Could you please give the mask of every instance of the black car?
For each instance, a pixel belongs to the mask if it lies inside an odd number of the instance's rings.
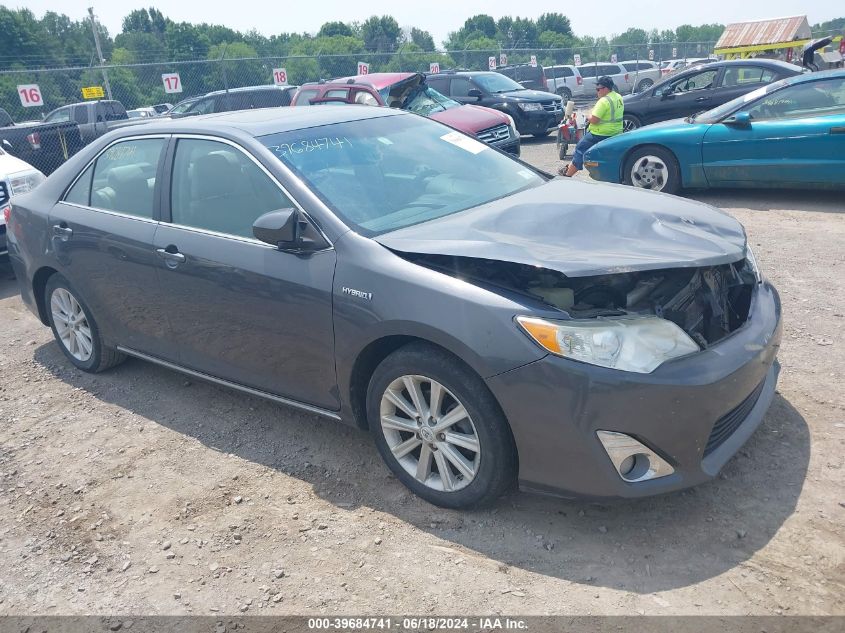
[[[231,111],[261,108],[289,106],[293,95],[299,86],[287,86],[261,85],[210,92],[202,96],[183,100],[167,112],[167,116],[174,118]]]
[[[385,462],[401,482],[432,503],[454,507],[490,502],[514,485],[550,493],[633,498],[676,490],[714,478],[757,428],[775,394],[781,331],[778,293],[760,275],[739,221],[707,205],[651,192],[552,177],[437,121],[392,108],[348,106],[245,111],[175,120],[152,119],[143,127],[115,131],[94,142],[32,192],[15,199],[10,215],[9,252],[25,305],[52,331],[67,361],[82,371],[100,372],[131,356],[369,430]]]
[[[563,105],[561,97],[551,93],[527,89],[505,75],[490,71],[461,71],[427,75],[427,83],[437,91],[459,102],[479,105],[499,110],[511,116],[514,120],[517,131],[521,134],[531,134],[538,137],[544,137],[556,129],[563,116]]]
[[[801,69],[797,66],[776,60],[752,59],[713,62],[693,67],[668,77],[648,90],[624,97],[624,126],[625,132],[651,123],[685,117],[715,107],[769,83],[801,73]]]

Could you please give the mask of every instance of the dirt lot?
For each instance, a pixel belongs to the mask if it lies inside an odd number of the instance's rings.
[[[514,493],[486,511],[458,512],[439,510],[410,495],[384,468],[367,434],[133,360],[97,377],[75,371],[60,353],[49,332],[22,305],[8,267],[0,267],[0,599],[0,614],[238,614],[488,614],[845,614],[845,375],[845,205],[841,194],[730,192],[692,195],[727,210],[745,224],[765,272],[778,285],[784,302],[785,328],[779,393],[761,428],[716,481],[687,492],[652,499],[599,506]],[[557,165],[553,142],[526,141],[523,157],[547,169]]]

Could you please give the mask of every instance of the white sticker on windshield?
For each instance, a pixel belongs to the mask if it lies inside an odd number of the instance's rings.
[[[393,143],[391,140],[385,137],[378,137],[377,140],[381,143],[387,145],[392,145]]]
[[[534,174],[532,172],[523,169],[517,172],[518,174],[519,175],[525,179],[530,180],[534,178]]]
[[[457,132],[452,132],[439,137],[443,140],[473,154],[477,154],[488,148],[486,145],[476,140]]]

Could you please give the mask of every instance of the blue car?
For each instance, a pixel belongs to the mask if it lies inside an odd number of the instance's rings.
[[[686,118],[650,125],[603,141],[589,150],[585,158],[585,165],[593,179],[671,193],[684,188],[739,187],[845,188],[845,70],[838,69],[787,78],[760,88],[711,110]]]

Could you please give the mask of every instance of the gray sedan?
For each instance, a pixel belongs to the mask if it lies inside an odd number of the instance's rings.
[[[53,333],[67,360],[82,371],[101,372],[130,356],[370,430],[387,466],[411,490],[436,505],[460,507],[489,503],[518,482],[523,488],[555,494],[601,497],[637,497],[679,489],[713,478],[758,426],[775,393],[781,309],[775,289],[761,277],[740,224],[712,207],[650,192],[552,178],[470,137],[425,118],[390,109],[351,107],[244,111],[147,124],[110,133],[77,154],[35,191],[16,199],[9,220],[9,250],[24,302]]]

